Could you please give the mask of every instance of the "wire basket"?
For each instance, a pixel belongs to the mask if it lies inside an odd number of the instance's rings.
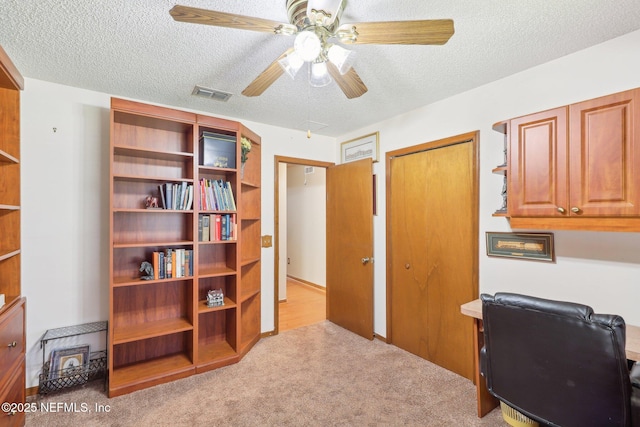
[[[85,384],[90,381],[106,377],[107,367],[107,351],[99,351],[90,353],[90,359],[88,365],[84,367],[74,367],[62,369],[58,372],[50,372],[50,362],[46,362],[43,366],[42,372],[39,376],[39,393],[42,395],[63,390],[67,388]]]

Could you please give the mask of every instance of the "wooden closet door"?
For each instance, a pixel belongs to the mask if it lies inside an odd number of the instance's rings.
[[[477,269],[478,247],[476,158],[474,142],[463,142],[391,159],[391,199],[389,203],[391,226],[391,343],[470,379],[474,376],[472,323],[460,314],[460,305],[477,297]]]

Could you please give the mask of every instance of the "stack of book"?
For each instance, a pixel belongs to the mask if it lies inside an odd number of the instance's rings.
[[[193,185],[184,182],[180,183],[166,183],[158,186],[160,196],[159,200],[163,209],[180,210],[191,210],[193,202]]]
[[[198,240],[202,242],[211,241],[218,241],[237,240],[237,224],[236,213],[232,214],[208,214],[199,215],[198,222]]]
[[[200,197],[200,210],[236,211],[236,206],[231,183],[227,181],[217,180],[213,180],[202,178],[199,183]]]
[[[153,252],[152,257],[152,264],[154,271],[154,279],[165,279],[187,277],[193,276],[193,250],[189,249],[167,249],[164,251]]]

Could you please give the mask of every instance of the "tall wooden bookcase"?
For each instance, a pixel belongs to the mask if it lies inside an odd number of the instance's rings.
[[[116,396],[238,362],[260,338],[260,297],[261,293],[260,252],[261,215],[260,210],[260,137],[237,122],[114,98],[111,103],[110,183],[110,311],[109,334],[109,396]],[[181,248],[193,252],[193,268],[185,278],[141,280],[140,266],[143,261],[152,262],[152,253]],[[236,168],[202,166],[200,158],[200,142],[203,132],[218,134],[235,141]],[[193,205],[189,210],[147,209],[144,202],[147,196],[158,196],[158,186],[168,183],[194,185]],[[236,211],[202,210],[198,195],[200,179],[229,181],[236,203]],[[199,217],[218,214],[236,215],[237,239],[218,241],[199,241]],[[218,289],[224,292],[224,305],[211,307],[206,304],[207,291]],[[241,137],[251,140],[252,148],[242,173],[240,166]]]
[[[20,238],[21,220],[20,175],[20,92],[24,86],[23,78],[13,64],[4,50],[0,47],[0,271],[0,292],[4,299],[4,305],[0,304],[0,402],[23,404],[25,399],[25,298],[21,296],[21,243]],[[23,425],[25,421],[24,412],[12,407],[9,411],[0,411],[0,425]]]

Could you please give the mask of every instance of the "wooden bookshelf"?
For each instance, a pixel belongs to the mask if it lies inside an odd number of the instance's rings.
[[[0,306],[0,367],[0,401],[23,404],[25,400],[25,298],[21,296],[21,241],[20,154],[20,93],[24,86],[24,80],[4,50],[0,46],[0,231],[0,292],[4,297],[4,305]],[[0,412],[0,425],[25,425],[25,411]]]
[[[116,396],[237,362],[260,337],[260,137],[237,122],[114,98],[111,105],[110,241],[109,396]],[[181,249],[193,251],[193,269],[188,277],[159,278],[141,281],[140,265],[143,261],[152,262],[152,253]],[[221,167],[201,164],[201,139],[203,132],[222,135],[227,142],[235,141],[236,149],[233,167]],[[193,186],[193,203],[188,209],[147,209],[144,202],[148,196],[161,198],[158,187],[168,183]],[[201,179],[228,182],[236,204],[236,210],[201,209],[199,186]],[[228,240],[202,241],[199,218],[216,214],[234,216],[237,224],[235,238]],[[241,177],[240,149],[242,136],[251,139],[252,149],[245,168],[246,182]],[[225,304],[208,308],[206,301],[208,290],[222,289]],[[246,257],[254,268],[246,267]]]

